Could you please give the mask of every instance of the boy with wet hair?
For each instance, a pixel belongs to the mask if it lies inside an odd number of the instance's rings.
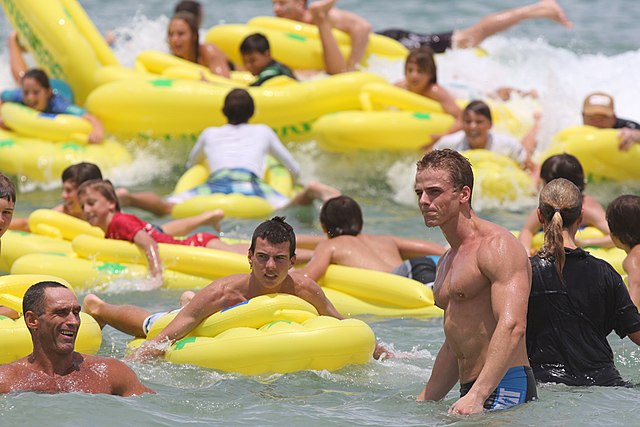
[[[0,172],[0,238],[4,234],[9,227],[13,215],[16,197],[15,187],[9,178]],[[15,319],[19,317],[19,314],[15,311],[4,306],[0,305],[0,316],[10,317],[10,318]],[[0,239],[0,253],[2,248]]]
[[[640,196],[632,195],[622,195],[612,201],[609,205],[606,212],[606,218],[610,229],[611,237],[617,247],[624,250],[627,254],[622,264],[623,268],[627,274],[627,282],[631,299],[636,306],[640,306],[640,223],[637,218],[640,218]]]
[[[245,68],[258,78],[249,86],[259,86],[270,79],[279,76],[284,76],[295,79],[292,71],[286,66],[274,60],[271,55],[269,41],[262,33],[255,33],[246,37],[240,45],[240,51]]]

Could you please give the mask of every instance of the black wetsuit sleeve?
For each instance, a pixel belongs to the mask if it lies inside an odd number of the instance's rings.
[[[637,308],[632,301],[629,295],[628,290],[620,275],[611,268],[609,279],[614,290],[615,305],[616,305],[614,330],[619,337],[622,338],[629,334],[640,330],[640,315]]]

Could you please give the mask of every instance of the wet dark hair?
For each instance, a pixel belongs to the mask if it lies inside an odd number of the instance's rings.
[[[484,101],[476,100],[472,100],[464,109],[462,114],[464,118],[464,116],[471,112],[475,113],[485,117],[492,123],[492,116],[490,108]]]
[[[200,2],[192,0],[182,0],[176,4],[174,10],[174,14],[181,12],[187,12],[193,14],[197,19],[201,18],[202,6]]]
[[[16,194],[15,187],[12,181],[4,174],[0,172],[0,198],[8,201],[14,203],[16,202]]]
[[[77,186],[78,186],[87,181],[92,180],[102,180],[103,177],[98,166],[92,163],[82,162],[67,167],[62,173],[62,181],[63,183],[69,180],[73,182]]]
[[[332,198],[326,201],[323,205],[320,212],[320,221],[327,233],[329,238],[345,235],[357,236],[361,232],[363,225],[363,217],[361,208],[356,201],[349,197],[344,195]]]
[[[169,23],[170,27],[171,22],[175,20],[181,20],[187,23],[194,37],[193,49],[195,50],[195,63],[198,63],[200,54],[200,50],[199,31],[197,19],[193,13],[184,11],[181,11],[174,14]]]
[[[40,86],[41,86],[45,89],[51,89],[50,80],[46,73],[42,69],[34,68],[25,72],[21,80],[23,83],[25,79],[30,78],[36,80]]]
[[[540,171],[540,177],[546,184],[557,178],[563,178],[570,181],[577,186],[580,191],[583,192],[585,187],[584,171],[580,162],[576,157],[570,154],[565,153],[555,155],[548,158],[543,162]]]
[[[434,150],[424,155],[422,159],[417,162],[417,172],[432,168],[447,171],[456,191],[460,191],[465,186],[469,187],[472,194],[473,190],[474,178],[472,167],[468,159],[456,151],[449,149],[443,149],[441,150]],[[471,206],[471,194],[468,202]]]
[[[93,180],[85,181],[79,186],[77,190],[77,194],[78,198],[83,194],[89,189],[97,191],[99,193],[109,201],[114,203],[116,211],[120,212],[121,210],[117,196],[114,188],[112,184],[109,180],[95,179]]]
[[[255,109],[255,105],[253,99],[247,90],[237,88],[230,91],[225,98],[223,109],[223,114],[227,117],[229,124],[238,124],[247,123],[254,113]]]
[[[258,225],[254,231],[249,251],[254,254],[257,239],[259,238],[267,240],[270,244],[278,244],[289,241],[289,254],[291,259],[295,256],[296,242],[295,234],[292,226],[285,222],[285,218],[277,216]]]
[[[37,315],[43,314],[44,310],[45,291],[49,288],[63,288],[68,289],[67,286],[55,281],[42,281],[32,285],[32,286],[28,288],[24,295],[23,299],[22,308],[23,314],[28,311],[32,311]]]
[[[538,210],[547,223],[544,227],[544,243],[537,256],[544,259],[549,258],[555,259],[555,263],[558,274],[562,281],[562,273],[565,262],[564,241],[563,243],[562,231],[575,224],[582,212],[582,194],[577,186],[569,180],[562,178],[557,178],[547,183],[540,192]]]
[[[405,74],[408,63],[415,63],[422,72],[428,73],[431,77],[429,84],[437,84],[437,67],[435,61],[434,52],[429,46],[420,46],[422,47],[415,48],[410,51],[405,61]]]
[[[613,200],[606,209],[606,216],[610,231],[620,242],[632,248],[640,243],[640,196],[632,195],[622,195]]]
[[[256,52],[264,54],[270,50],[269,40],[263,34],[259,33],[255,33],[246,37],[242,42],[240,46],[240,51],[242,55],[250,54]]]

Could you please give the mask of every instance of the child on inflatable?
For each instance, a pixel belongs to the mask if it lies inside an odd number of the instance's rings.
[[[637,218],[640,218],[640,196],[632,195],[622,195],[613,200],[609,205],[606,211],[606,217],[608,225],[611,231],[611,238],[617,247],[624,250],[627,254],[622,265],[624,270],[627,274],[627,282],[631,299],[636,306],[640,306],[640,223]]]
[[[90,180],[99,180],[103,179],[102,173],[98,166],[92,163],[84,162],[68,166],[62,173],[62,190],[61,197],[63,202],[52,209],[52,210],[64,213],[79,219],[84,219],[83,213],[77,197],[77,189],[83,183]],[[195,216],[173,220],[163,224],[161,228],[164,233],[173,236],[182,236],[190,233],[198,227],[207,226],[213,226],[218,232],[220,228],[220,222],[224,216],[224,212],[220,209],[207,211]],[[13,218],[9,228],[13,230],[18,230],[28,232],[30,231],[27,218]]]
[[[249,71],[257,78],[250,86],[259,86],[270,79],[279,76],[285,76],[295,80],[293,72],[286,66],[274,60],[271,55],[268,39],[262,33],[255,33],[246,37],[240,45],[240,50],[244,66]]]
[[[556,178],[564,178],[574,183],[583,194],[583,225],[592,226],[602,231],[605,237],[589,239],[575,239],[579,246],[589,246],[614,247],[611,239],[604,208],[594,197],[584,194],[585,180],[583,169],[578,159],[573,155],[564,153],[550,157],[543,162],[540,171],[540,183],[542,187]],[[535,208],[528,217],[519,235],[519,239],[532,256],[537,253],[537,249],[530,248],[534,234],[541,228]]]
[[[162,284],[162,266],[159,254],[158,243],[164,243],[205,247],[245,254],[247,249],[246,244],[228,244],[221,241],[217,235],[205,232],[197,233],[182,239],[176,239],[150,224],[131,214],[122,213],[115,191],[111,183],[105,180],[89,180],[80,185],[76,192],[86,220],[92,225],[101,228],[105,233],[105,238],[129,241],[134,243],[145,251],[152,278],[153,287],[158,289]]]
[[[19,103],[38,111],[49,114],[68,114],[83,117],[91,123],[93,129],[88,136],[88,143],[98,143],[102,141],[104,137],[104,129],[102,124],[99,119],[80,107],[71,103],[69,100],[58,94],[53,92],[49,79],[46,73],[39,69],[32,69],[25,72],[21,80],[21,88],[12,90],[6,90],[1,93],[0,98],[0,104],[4,102],[10,102]],[[0,116],[0,128],[10,129],[3,122]]]

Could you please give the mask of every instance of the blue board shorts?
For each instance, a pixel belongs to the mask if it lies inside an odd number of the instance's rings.
[[[537,393],[536,382],[533,374],[533,370],[528,366],[517,366],[509,369],[497,387],[487,399],[484,404],[484,408],[488,410],[497,410],[504,409],[537,399]],[[460,385],[460,397],[465,396],[476,381]]]
[[[242,168],[234,168],[232,169],[221,169],[211,174],[206,183],[181,193],[168,197],[167,201],[178,204],[197,196],[216,194],[240,194],[248,196],[255,196],[263,198],[275,209],[282,208],[290,202],[289,198],[280,193],[250,171]]]

